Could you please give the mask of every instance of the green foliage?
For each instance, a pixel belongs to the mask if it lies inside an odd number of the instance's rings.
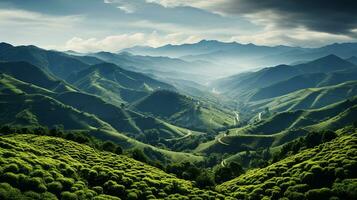
[[[66,199],[70,200],[91,199],[154,199],[163,198],[184,199],[188,194],[192,199],[196,198],[207,199],[206,197],[222,199],[224,198],[231,199],[228,195],[221,195],[212,190],[207,190],[199,189],[196,185],[202,187],[213,186],[212,175],[206,173],[202,173],[197,180],[196,184],[192,182],[180,179],[159,169],[135,160],[123,155],[119,155],[106,151],[101,151],[82,144],[63,139],[50,136],[40,136],[24,134],[14,134],[10,135],[0,136],[0,173],[0,199]],[[10,151],[14,153],[10,156],[2,156]]]
[[[356,184],[357,176],[354,172],[357,159],[357,133],[346,130],[340,137],[330,132],[313,133],[305,139],[301,139],[298,144],[303,144],[299,148],[304,145],[315,146],[315,147],[302,150],[296,154],[288,157],[264,168],[260,169],[251,170],[235,179],[229,181],[222,184],[217,187],[219,191],[226,194],[233,193],[235,197],[239,197],[243,199],[259,199],[265,196],[272,199],[276,199],[284,197],[290,199],[355,199],[357,192]],[[316,146],[316,144],[320,143],[326,141],[321,144]],[[243,195],[248,193],[248,196]]]

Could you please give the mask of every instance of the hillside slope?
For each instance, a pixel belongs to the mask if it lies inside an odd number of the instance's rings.
[[[170,199],[194,198],[233,199],[213,191],[202,190],[195,187],[193,183],[177,178],[162,171],[156,168],[142,163],[128,157],[105,152],[98,151],[86,145],[52,137],[31,135],[11,135],[7,136],[0,136],[0,152],[1,156],[0,168],[2,172],[0,176],[0,197],[5,200],[10,199],[103,199],[119,200],[120,199],[155,199],[159,198]]]
[[[65,92],[77,90],[71,86],[63,81],[61,81],[37,67],[29,63],[25,62],[0,62],[0,73],[8,74],[9,75],[15,78],[24,82],[30,83],[49,90],[56,92]]]
[[[218,80],[212,83],[211,86],[212,87],[226,95],[233,97],[239,97],[243,100],[257,100],[279,96],[301,89],[312,87],[318,87],[337,84],[350,80],[355,80],[355,75],[357,70],[357,66],[334,55],[329,55],[306,63],[295,65],[277,65],[279,66],[265,68],[256,72],[245,73],[236,75]]]
[[[343,135],[330,142],[321,145],[311,149],[307,149],[295,155],[293,155],[283,160],[273,164],[265,168],[252,170],[241,176],[218,186],[217,189],[221,192],[231,195],[238,199],[278,199],[284,197],[290,199],[307,199],[311,200],[320,199],[328,199],[333,196],[336,199],[342,199],[351,200],[357,198],[357,175],[355,170],[357,166],[357,133]]]
[[[335,85],[322,87],[318,88],[310,88],[304,89],[278,97],[256,101],[252,101],[247,104],[247,107],[251,110],[257,111],[261,111],[267,108],[274,112],[289,111],[301,109],[307,109],[320,108],[352,97],[357,95],[357,81],[348,81],[343,83]]]
[[[132,102],[141,98],[153,91],[159,89],[163,89],[176,90],[173,86],[156,80],[149,77],[143,74],[129,71],[123,69],[113,64],[107,63],[103,63],[101,64],[95,65],[87,69],[71,75],[67,80],[75,86],[82,90],[91,94],[97,95],[111,103],[118,105],[128,102]]]
[[[231,125],[234,125],[235,120],[234,115],[216,108],[205,103],[201,101],[196,100],[190,97],[179,94],[175,92],[161,90],[153,93],[140,100],[134,104],[134,108],[142,112],[151,114],[181,126],[202,129],[213,129]]]
[[[318,109],[290,111],[278,113],[268,118],[258,122],[244,126],[240,128],[230,129],[228,135],[222,133],[215,138],[215,140],[200,144],[195,151],[205,153],[237,153],[248,150],[256,150],[259,148],[266,148],[275,147],[305,135],[310,131],[332,130],[336,130],[352,124],[355,120],[355,116],[357,113],[357,99],[356,97],[351,100],[347,100]]]

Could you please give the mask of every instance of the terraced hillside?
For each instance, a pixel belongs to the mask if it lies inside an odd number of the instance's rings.
[[[320,199],[342,199],[351,200],[357,198],[357,175],[356,171],[357,163],[357,132],[344,134],[332,141],[318,146],[312,149],[308,149],[271,165],[266,168],[251,170],[237,178],[222,184],[217,187],[218,191],[223,193],[230,194],[237,199],[279,199],[281,198],[294,200],[303,199],[313,200]]]
[[[12,199],[109,199],[117,200],[122,199],[199,199],[234,199],[213,191],[199,189],[192,183],[168,174],[154,167],[142,163],[127,157],[105,152],[98,151],[87,146],[61,139],[46,136],[24,135],[0,136],[0,198],[5,200]]]

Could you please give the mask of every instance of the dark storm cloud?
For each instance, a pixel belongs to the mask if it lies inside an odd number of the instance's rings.
[[[357,33],[352,31],[352,30],[357,28],[357,0],[256,0],[258,1],[250,0],[225,0],[224,3],[217,5],[216,4],[218,11],[230,14],[256,14],[265,11],[270,11],[279,16],[272,18],[273,21],[276,25],[284,27],[297,27],[302,26],[311,30],[335,34],[348,35],[353,37],[357,37]],[[265,16],[268,20],[270,16]]]

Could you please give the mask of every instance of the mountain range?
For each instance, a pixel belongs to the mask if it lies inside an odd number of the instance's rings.
[[[334,44],[319,48],[307,48],[283,46],[272,47],[204,40],[196,44],[170,45],[156,48],[144,47],[134,47],[118,52],[97,52],[85,54],[72,51],[63,52],[39,48],[35,46],[15,46],[5,43],[0,43],[0,199],[202,199],[357,199],[357,182],[356,125],[357,107],[357,45],[353,43]]]

